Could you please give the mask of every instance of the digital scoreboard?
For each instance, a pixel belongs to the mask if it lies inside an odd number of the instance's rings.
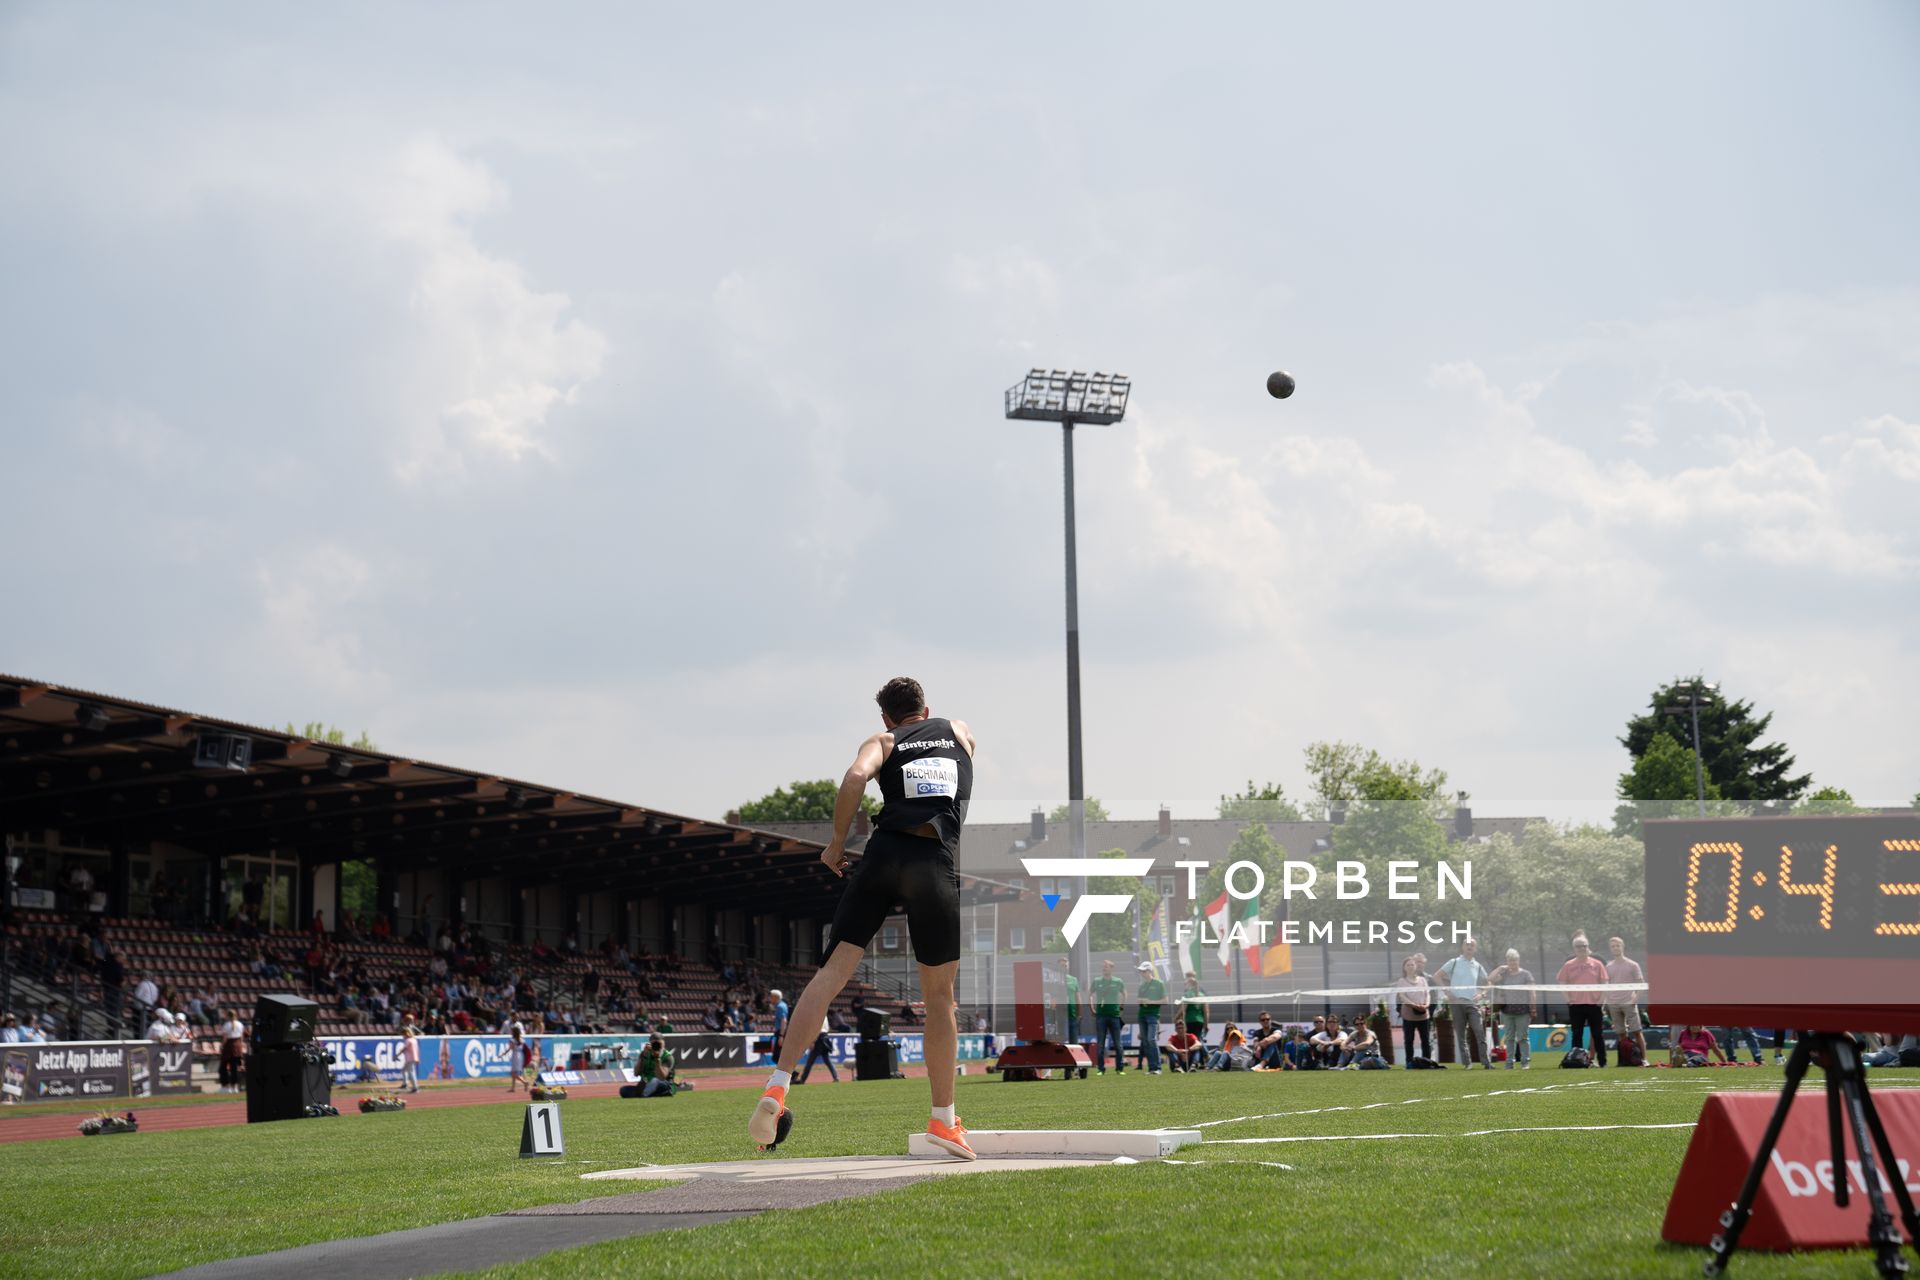
[[[1644,824],[1648,983],[1655,1021],[1826,1030],[1920,1031],[1920,812],[1904,814],[1650,820]]]

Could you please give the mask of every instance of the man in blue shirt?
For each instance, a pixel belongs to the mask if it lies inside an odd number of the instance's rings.
[[[1475,1061],[1487,1070],[1485,1030],[1481,1001],[1489,983],[1488,971],[1475,958],[1477,944],[1470,938],[1462,942],[1461,953],[1441,966],[1434,976],[1434,985],[1443,989],[1448,997],[1456,1044],[1456,1056],[1467,1070]]]
[[[778,1061],[784,1036],[786,1032],[790,1015],[789,1007],[784,998],[783,992],[777,989],[771,989],[768,994],[773,1004],[773,1016],[774,1020],[772,1049],[774,1059]]]

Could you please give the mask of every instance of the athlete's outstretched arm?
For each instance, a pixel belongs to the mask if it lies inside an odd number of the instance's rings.
[[[966,722],[957,720],[949,721],[970,757],[977,755],[976,739]]]
[[[822,855],[822,862],[837,875],[844,875],[847,864],[845,842],[866,787],[877,773],[891,748],[892,734],[880,733],[868,738],[860,747],[855,760],[843,777],[836,797],[833,835]]]

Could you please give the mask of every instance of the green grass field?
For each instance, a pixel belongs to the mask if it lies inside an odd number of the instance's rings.
[[[1658,1227],[1690,1131],[1684,1128],[1561,1132],[1479,1132],[1693,1121],[1709,1088],[1777,1089],[1779,1072],[1531,1071],[1112,1077],[1021,1085],[973,1076],[960,1082],[960,1112],[974,1128],[1207,1126],[1206,1143],[1177,1153],[1189,1162],[930,1179],[910,1189],[558,1253],[486,1274],[499,1276],[1033,1274],[1191,1273],[1195,1266],[1282,1275],[1361,1267],[1375,1274],[1697,1276],[1700,1252],[1660,1245]],[[647,1103],[581,1099],[565,1103],[566,1161],[521,1160],[516,1156],[522,1103],[326,1120],[0,1146],[0,1269],[17,1276],[137,1276],[210,1260],[528,1206],[645,1190],[647,1183],[583,1183],[581,1172],[639,1164],[749,1158],[743,1120],[754,1094],[726,1089]],[[808,1086],[794,1095],[798,1126],[783,1155],[901,1154],[906,1133],[925,1124],[925,1081]],[[1868,1253],[1742,1256],[1738,1276],[1872,1275]],[[1247,1143],[1237,1139],[1388,1133],[1422,1136],[1366,1141]]]

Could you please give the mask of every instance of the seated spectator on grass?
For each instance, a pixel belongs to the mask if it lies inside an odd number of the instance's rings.
[[[1351,1064],[1351,1055],[1347,1050],[1348,1038],[1342,1030],[1337,1018],[1316,1018],[1317,1030],[1309,1039],[1313,1051],[1316,1065],[1325,1069],[1344,1069]]]
[[[1220,1047],[1210,1055],[1207,1066],[1208,1070],[1222,1071],[1250,1067],[1251,1055],[1247,1049],[1245,1036],[1234,1023],[1228,1022],[1225,1027]]]
[[[1182,1072],[1190,1072],[1200,1069],[1204,1046],[1202,1040],[1181,1025],[1177,1025],[1173,1034],[1169,1036],[1168,1047],[1169,1060],[1174,1070]]]
[[[1696,1067],[1708,1065],[1709,1056],[1717,1057],[1720,1062],[1725,1063],[1729,1060],[1710,1030],[1698,1025],[1688,1025],[1681,1032],[1676,1041],[1677,1066]]]
[[[1250,1048],[1256,1059],[1256,1069],[1281,1069],[1280,1063],[1284,1055],[1283,1048],[1285,1037],[1285,1029],[1274,1023],[1270,1012],[1262,1010],[1258,1016],[1258,1025],[1250,1033]]]
[[[1380,1042],[1361,1015],[1355,1015],[1347,1035],[1347,1050],[1350,1061],[1357,1067],[1366,1058],[1381,1058]]]

